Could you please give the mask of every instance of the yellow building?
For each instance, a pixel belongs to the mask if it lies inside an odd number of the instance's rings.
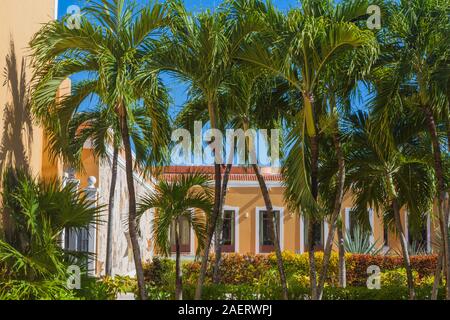
[[[274,251],[271,223],[266,214],[264,200],[257,180],[251,169],[240,167],[234,167],[230,176],[224,210],[225,221],[224,226],[224,246],[223,251],[228,252],[262,254]],[[307,249],[306,224],[303,217],[289,210],[283,198],[284,189],[281,174],[272,172],[271,168],[263,168],[262,172],[268,187],[273,207],[281,222],[279,231],[281,249],[302,254]],[[372,231],[370,240],[382,248],[385,253],[389,252],[393,254],[401,252],[399,240],[394,232],[384,227],[382,215],[369,208],[368,215]],[[402,209],[402,221],[409,242],[420,241],[427,251],[431,252],[434,240],[433,236],[434,224],[430,215],[422,234],[413,239],[408,233],[407,211]],[[211,175],[212,180],[214,171],[213,167],[170,167],[165,170],[163,178],[170,180],[181,174],[188,174],[194,171],[200,171]],[[189,226],[185,223],[182,233],[182,248],[186,256],[195,254],[196,244],[193,233]],[[355,224],[351,211],[352,205],[351,195],[347,195],[344,199],[341,215],[345,230],[350,231]],[[317,250],[322,250],[327,237],[329,225],[326,220],[317,229],[315,244]]]
[[[30,40],[43,24],[57,17],[57,0],[1,0],[0,21],[0,70],[6,70],[2,76],[0,90],[0,175],[5,167],[14,166],[29,168],[34,175],[46,178],[63,177],[68,170],[60,163],[52,163],[46,149],[47,143],[45,132],[34,122],[29,110],[31,69],[28,45]],[[223,250],[227,252],[252,253],[267,253],[273,251],[273,240],[262,197],[255,175],[241,168],[234,168],[231,175],[225,206],[225,244]],[[114,239],[113,250],[113,274],[133,274],[134,268],[126,221],[128,204],[124,160],[120,156],[114,215],[113,228]],[[305,234],[305,222],[303,218],[289,211],[283,199],[283,187],[280,174],[263,168],[264,177],[269,188],[273,205],[280,219],[281,249],[294,252],[304,252],[306,247]],[[87,144],[83,153],[84,171],[71,178],[80,181],[80,188],[95,187],[99,205],[104,205],[108,203],[111,170],[111,161],[100,161],[94,157],[91,147]],[[88,239],[89,246],[96,255],[94,270],[95,274],[103,274],[106,252],[106,224],[102,224]],[[372,227],[372,241],[387,245],[386,249],[399,250],[399,244],[395,234],[386,230],[379,215],[368,210]],[[153,257],[154,249],[150,240],[152,211],[141,220],[141,234],[140,241],[143,260]],[[183,230],[183,242],[182,247],[185,255],[191,256],[195,253],[196,243],[191,228],[187,224]],[[342,218],[347,229],[352,229],[351,197],[346,195],[342,211]],[[134,177],[138,196],[153,189],[151,182],[145,180],[136,172]],[[428,249],[432,250],[434,223],[430,217],[422,238]],[[164,178],[170,179],[179,174],[187,174],[191,168],[175,167],[166,169]],[[320,249],[328,230],[328,225],[325,220],[317,231],[317,247]],[[70,82],[66,81],[61,88],[57,98],[70,93]],[[70,245],[79,246],[80,238],[68,241]],[[403,209],[403,223],[407,228],[407,214]],[[202,168],[207,172],[212,173],[212,168]],[[101,219],[106,222],[106,211]]]
[[[87,144],[83,152],[84,171],[72,177],[67,173],[71,170],[59,162],[52,162],[47,149],[48,142],[44,131],[34,120],[29,109],[32,72],[29,43],[33,36],[44,24],[57,18],[58,0],[1,0],[0,7],[0,89],[0,177],[6,167],[19,167],[28,169],[34,176],[46,179],[60,178],[77,180],[81,189],[88,187],[89,182],[95,182],[96,195],[99,205],[105,205],[109,198],[109,189],[111,168],[108,161],[100,161],[94,158],[91,147]],[[114,220],[113,273],[131,274],[135,271],[125,219],[128,213],[127,187],[125,181],[125,169],[123,157],[120,157],[119,163]],[[92,252],[97,254],[93,267],[95,274],[104,273],[104,264],[106,253],[106,224],[102,223],[93,234],[85,238],[67,235],[65,245],[74,249],[87,248]],[[144,218],[141,227],[144,235],[140,238],[142,257],[147,260],[151,255],[149,240],[150,235],[149,228],[150,218]],[[138,196],[150,189],[150,185],[135,172],[136,191]],[[62,85],[55,100],[70,93],[70,80],[65,80]],[[106,211],[101,219],[106,222]]]
[[[0,70],[5,71],[0,82],[0,168],[2,169],[11,165],[29,168],[34,175],[51,176],[57,175],[54,164],[50,165],[45,149],[45,135],[41,127],[35,124],[29,111],[30,81],[33,72],[30,66],[30,61],[28,45],[32,37],[40,28],[42,24],[56,18],[57,10],[57,1],[53,0],[2,0],[0,12]],[[68,91],[68,83],[63,91]],[[62,167],[59,174],[62,175]]]

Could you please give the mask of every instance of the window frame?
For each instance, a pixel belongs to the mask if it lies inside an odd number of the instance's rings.
[[[228,211],[234,211],[233,224],[234,222],[234,236],[233,243],[230,245],[222,245],[222,252],[227,253],[235,253],[239,252],[239,207],[227,206],[223,206],[223,212]]]
[[[267,211],[267,207],[258,207],[256,208],[255,223],[256,227],[255,242],[255,252],[258,254],[267,254],[273,252],[273,251],[260,250],[263,248],[260,244],[260,231],[261,211]],[[280,248],[282,252],[284,248],[284,207],[278,207],[274,206],[272,211],[278,211],[279,213],[279,229],[280,234],[279,238],[280,242]]]
[[[193,229],[191,224],[188,218],[186,218],[188,222],[189,226],[189,244],[185,245],[180,244],[180,254],[185,255],[187,255],[192,254],[193,250],[193,244],[194,240],[193,235]],[[176,245],[172,243],[172,227],[174,223],[175,222],[173,222],[170,227],[169,233],[169,237],[171,254],[176,254]]]

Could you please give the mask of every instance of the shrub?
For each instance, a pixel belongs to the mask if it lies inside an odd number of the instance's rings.
[[[361,255],[346,255],[347,284],[354,286],[365,286],[367,278],[367,268],[372,265],[379,266],[382,271],[384,272],[397,269],[403,267],[403,261],[402,257],[394,256],[383,256]],[[417,272],[419,280],[425,277],[433,276],[437,262],[437,255],[431,255],[429,256],[415,256],[411,257],[411,263],[413,270]]]
[[[76,296],[75,291],[68,290],[65,285],[65,283],[59,280],[43,280],[36,282],[21,280],[11,280],[0,283],[0,300],[79,300],[80,298]]]
[[[400,269],[390,270],[381,273],[381,285],[384,286],[407,286],[407,276],[406,269],[402,268],[398,268]],[[413,275],[414,283],[417,285],[419,282],[419,277],[417,271],[413,271]]]
[[[264,255],[238,254],[224,254],[220,269],[220,284],[226,286],[251,286],[253,291],[264,292],[268,295],[275,294],[269,292],[280,285],[275,254]],[[351,286],[366,287],[366,282],[368,277],[367,268],[372,265],[378,265],[382,272],[382,281],[386,286],[405,285],[406,274],[403,269],[403,262],[401,257],[346,254],[347,284]],[[289,252],[282,252],[283,260],[290,292],[293,287],[307,288],[309,284],[309,263],[308,254],[296,254]],[[144,270],[148,284],[152,286],[166,287],[167,292],[174,292],[174,262],[170,260],[154,258],[152,262],[145,264]],[[437,262],[437,256],[419,256],[411,258],[416,286],[432,286],[434,270]],[[196,261],[183,262],[183,283],[187,288],[196,285],[200,267],[200,263]],[[338,255],[334,251],[331,256],[326,287],[337,287],[338,275]],[[214,254],[209,260],[205,283],[208,287],[211,283],[212,267],[214,263]],[[318,274],[321,270],[323,258],[323,253],[317,252],[315,258]],[[243,295],[243,289],[239,289],[237,296]],[[349,293],[339,291],[339,294],[348,295]],[[367,295],[376,295],[374,292]],[[300,293],[304,294],[302,289]]]
[[[203,296],[205,300],[279,300],[283,297],[281,287],[256,287],[249,285],[210,285],[205,286],[203,290]],[[323,300],[408,300],[408,288],[404,286],[397,287],[395,286],[387,286],[377,290],[371,290],[364,287],[349,287],[345,288],[327,287],[324,290]],[[289,291],[289,300],[309,300],[309,288],[301,286],[290,286]],[[416,289],[417,300],[429,300],[431,293],[431,286],[425,286]],[[183,294],[185,299],[193,299],[195,291],[195,285],[185,286]],[[439,299],[444,299],[445,290],[439,290]]]
[[[273,267],[270,262],[267,256],[263,255],[256,255],[246,254],[244,255],[231,253],[233,254],[223,254],[219,270],[221,282],[223,284],[231,284],[235,285],[242,284],[252,284],[257,281]],[[200,262],[196,261],[191,262],[185,262],[183,265],[183,281],[187,284],[195,284],[197,281],[198,275],[200,268]],[[205,283],[211,283],[211,281],[215,259],[213,254],[209,259]]]
[[[168,285],[174,281],[175,277],[175,262],[172,260],[167,258],[153,257],[152,261],[149,261],[143,264],[144,275],[145,281],[151,285],[156,286],[163,286]]]

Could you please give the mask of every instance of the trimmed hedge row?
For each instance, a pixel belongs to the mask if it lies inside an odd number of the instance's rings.
[[[254,285],[276,271],[276,258],[274,254],[267,255],[235,254],[224,254],[220,268],[221,285]],[[367,268],[372,265],[377,265],[384,272],[403,268],[403,262],[401,257],[391,256],[379,256],[346,254],[346,262],[347,282],[349,286],[365,286],[367,279]],[[283,252],[283,261],[289,282],[304,285],[308,283],[307,277],[309,273],[308,254],[295,254],[288,252]],[[172,276],[167,273],[173,274],[174,262],[170,260],[154,258],[152,262],[144,264],[144,271],[147,282],[157,286],[163,286],[173,281]],[[420,281],[425,278],[433,276],[437,262],[437,255],[419,256],[410,257],[413,269],[417,275],[417,280]],[[183,282],[188,285],[196,283],[201,263],[197,261],[190,261],[183,264]],[[338,255],[333,252],[330,261],[327,283],[331,286],[336,286],[338,277]],[[214,255],[212,255],[208,265],[206,284],[211,283],[212,273],[212,267],[214,263]],[[315,254],[316,265],[319,272],[322,265],[323,253],[319,252]]]
[[[247,285],[212,285],[210,284],[203,287],[203,300],[282,300],[281,287],[262,287]],[[370,290],[364,287],[348,287],[344,289],[333,287],[327,287],[324,289],[323,300],[408,300],[408,289],[404,286],[386,286],[378,290]],[[300,286],[289,286],[289,300],[308,300],[310,292],[308,288]],[[149,298],[153,299],[174,299],[173,288],[159,288],[159,290],[154,290]],[[419,300],[430,300],[432,286],[421,286],[416,289],[416,298]],[[195,294],[195,285],[188,285],[183,287],[183,299],[192,300]],[[443,300],[445,297],[445,291],[442,287],[439,291],[438,299]]]
[[[360,255],[346,255],[347,281],[350,285],[360,286],[366,284],[367,274],[367,268],[372,265],[376,265],[379,266],[382,272],[393,270],[404,267],[402,257],[394,256],[382,256]],[[419,279],[434,276],[434,274],[438,259],[437,255],[429,255],[425,256],[411,256],[411,263],[413,271],[417,272]]]

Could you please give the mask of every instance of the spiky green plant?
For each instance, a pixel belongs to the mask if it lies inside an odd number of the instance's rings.
[[[88,253],[80,253],[70,252],[63,249],[60,242],[62,231],[68,228],[77,233],[92,224],[97,224],[102,207],[98,207],[81,191],[74,191],[74,186],[70,184],[63,186],[60,181],[47,182],[33,179],[28,172],[18,169],[10,169],[5,172],[3,182],[3,210],[4,234],[0,235],[0,265],[7,269],[0,280],[0,298],[11,299],[31,299],[68,298],[74,295],[65,288],[68,277],[68,266],[77,264],[81,270],[86,270],[85,262],[88,257]]]
[[[365,229],[358,225],[357,225],[352,228],[352,231],[348,230],[345,233],[344,240],[344,244],[345,252],[350,253],[358,254],[375,255],[379,254],[382,250],[382,247],[379,246],[378,241],[371,242],[371,237],[369,233]]]

